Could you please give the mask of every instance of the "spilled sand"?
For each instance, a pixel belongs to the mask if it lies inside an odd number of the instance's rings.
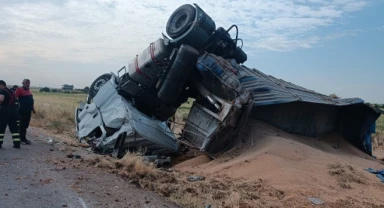
[[[373,174],[366,172],[364,168],[384,169],[383,163],[365,154],[352,145],[342,137],[335,133],[317,138],[306,137],[286,133],[274,127],[254,119],[245,126],[241,139],[235,147],[213,160],[204,155],[196,157],[176,165],[174,169],[181,172],[188,172],[209,177],[253,180],[262,180],[271,186],[284,191],[283,205],[295,206],[315,206],[309,202],[308,197],[317,197],[324,201],[327,207],[384,207],[384,184]]]

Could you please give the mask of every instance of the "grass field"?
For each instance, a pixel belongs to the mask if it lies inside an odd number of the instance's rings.
[[[74,116],[76,107],[80,101],[85,101],[86,97],[86,94],[76,94],[54,93],[37,92],[33,92],[35,101],[35,105],[36,113],[32,118],[31,125],[37,127],[49,130],[59,134],[65,134],[74,135],[75,131]]]
[[[377,130],[382,131],[384,131],[384,116],[383,115],[381,116],[380,117],[377,121]]]
[[[384,146],[384,115],[380,116],[376,123],[376,133],[374,137],[374,146]]]
[[[33,117],[31,123],[32,126],[39,127],[53,132],[53,133],[70,135],[71,136],[75,136],[74,112],[76,107],[80,101],[85,101],[87,94],[76,94],[54,93],[47,93],[35,91],[34,90],[35,106],[37,113]],[[176,121],[180,122],[184,120],[187,116],[193,102],[191,98],[188,102],[183,104],[178,110],[176,117]],[[375,138],[384,146],[384,116],[381,116],[377,121],[377,126]]]

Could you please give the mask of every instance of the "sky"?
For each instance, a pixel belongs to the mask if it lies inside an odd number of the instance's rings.
[[[154,0],[131,1],[127,0],[114,1],[110,0],[0,0],[0,78],[11,84],[21,84],[22,78],[30,78],[33,86],[60,87],[64,84],[74,84],[76,89],[89,86],[95,78],[104,73],[115,72],[126,65],[152,42],[160,38],[165,31],[167,21],[172,12],[184,3],[197,3],[216,23],[217,27],[229,28],[233,23],[239,26],[239,37],[244,40],[244,49],[248,55],[246,66],[260,70],[265,73],[324,94],[336,94],[342,97],[360,97],[367,102],[384,103],[384,12],[384,0],[222,0],[197,0],[193,1],[175,0],[160,1]]]

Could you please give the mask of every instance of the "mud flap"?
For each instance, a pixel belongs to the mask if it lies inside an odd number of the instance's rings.
[[[253,106],[253,102],[250,93],[246,92],[233,101],[229,102],[222,100],[214,95],[212,95],[217,101],[221,103],[222,107],[220,112],[216,113],[195,102],[192,107],[183,130],[183,138],[184,138],[202,151],[212,155],[222,151],[235,142],[231,141],[236,138],[248,117]],[[235,111],[241,111],[238,113]]]
[[[239,138],[238,139],[239,134],[242,130],[245,125],[246,121],[247,121],[252,110],[254,105],[254,102],[251,98],[246,105],[241,117],[239,121],[238,122],[237,126],[233,132],[232,137],[229,141],[231,141],[231,145],[236,143],[237,142]]]
[[[115,158],[119,158],[119,159],[123,157],[125,152],[124,151],[124,146],[126,138],[127,133],[125,132],[124,132],[120,134],[118,139],[116,141],[114,149],[111,155],[111,156]]]

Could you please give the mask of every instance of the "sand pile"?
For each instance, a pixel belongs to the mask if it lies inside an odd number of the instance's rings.
[[[356,148],[339,135],[334,133],[320,138],[311,138],[289,134],[259,121],[251,121],[244,129],[245,134],[237,146],[214,160],[210,161],[203,156],[178,164],[175,168],[180,171],[187,171],[207,176],[239,178],[250,180],[262,180],[285,193],[284,204],[293,206],[309,204],[308,196],[318,197],[326,202],[329,207],[362,207],[384,204],[384,186],[375,175],[365,172],[365,168],[383,169],[384,165],[365,154]],[[337,149],[338,141],[340,145]]]

